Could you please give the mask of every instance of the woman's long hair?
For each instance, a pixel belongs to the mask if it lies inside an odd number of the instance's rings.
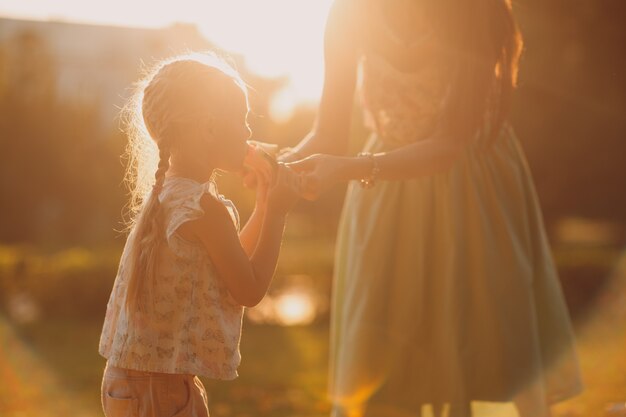
[[[175,57],[161,62],[136,85],[135,93],[122,112],[122,119],[129,139],[125,155],[128,161],[125,180],[130,190],[129,217],[128,224],[130,251],[125,260],[128,264],[120,265],[128,275],[125,307],[129,312],[144,311],[149,307],[147,303],[150,288],[156,274],[159,249],[165,238],[163,210],[158,197],[165,180],[165,175],[169,167],[170,151],[177,137],[195,124],[200,123],[210,108],[225,99],[225,95],[233,92],[233,82],[246,94],[246,86],[236,71],[222,59],[210,53],[199,53]]]
[[[523,43],[521,35],[512,12],[511,0],[437,0],[432,3],[436,9],[438,24],[444,47],[454,65],[454,77],[441,123],[444,132],[464,140],[472,140],[478,132],[488,136],[490,141],[498,136],[509,112],[512,95],[517,83],[518,65]]]

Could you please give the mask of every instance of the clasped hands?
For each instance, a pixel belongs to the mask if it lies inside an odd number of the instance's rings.
[[[288,151],[279,153],[276,145],[250,141],[250,148],[246,158],[243,179],[244,185],[249,188],[257,188],[257,201],[269,192],[286,194],[281,197],[288,200],[302,198],[311,201],[315,200],[329,188],[341,179],[341,158],[331,155],[317,154],[297,160],[296,155]]]

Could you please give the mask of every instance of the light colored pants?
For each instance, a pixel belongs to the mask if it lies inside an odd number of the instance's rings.
[[[101,395],[102,406],[106,417],[209,417],[206,390],[198,377],[192,375],[159,373],[130,370],[107,365],[103,377]]]

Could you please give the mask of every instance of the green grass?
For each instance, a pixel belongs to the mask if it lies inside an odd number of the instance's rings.
[[[43,308],[39,320],[25,326],[13,323],[0,311],[0,417],[102,416],[100,405],[100,384],[104,362],[97,352],[102,315],[110,283],[101,283],[104,278],[110,281],[109,261],[93,262],[83,253],[72,251],[59,256],[29,262],[29,268],[33,273],[27,281],[38,285],[34,294],[43,307],[54,306],[54,310]],[[329,406],[325,398],[328,355],[328,325],[319,321],[314,325],[302,327],[283,327],[245,323],[241,347],[243,359],[239,378],[234,381],[222,382],[203,379],[209,394],[212,417],[315,417],[328,416]],[[604,417],[607,404],[626,401],[626,256],[621,256],[621,263],[614,262],[618,254],[593,252],[585,255],[585,265],[593,264],[593,271],[604,271],[617,264],[613,279],[607,280],[593,303],[577,317],[578,347],[586,390],[583,394],[556,407],[554,417]],[[328,283],[333,248],[326,242],[308,240],[300,250],[287,248],[283,254],[277,284],[281,279],[298,270],[320,279],[320,290],[324,291]],[[574,271],[578,271],[579,253],[569,250],[557,253],[557,262]],[[15,269],[11,262],[17,255],[0,250],[0,268],[12,274]],[[52,274],[55,286],[45,280],[51,277],[38,267],[49,263],[56,265],[58,270]],[[16,291],[11,285],[10,275],[5,275],[3,289]],[[70,285],[77,285],[71,297],[59,290]],[[596,278],[594,273],[578,279],[584,283]],[[94,271],[84,278],[85,270]],[[100,294],[106,286],[107,294]]]
[[[44,321],[25,327],[14,327],[5,320],[0,319],[0,345],[2,352],[0,359],[0,415],[10,417],[78,415],[85,416],[100,416],[97,389],[99,382],[99,375],[102,365],[95,350],[99,330],[92,324],[77,322]]]
[[[608,404],[617,403],[626,403],[626,255],[623,254],[606,285],[594,304],[594,308],[585,317],[581,317],[578,329],[578,348],[585,387],[585,391],[579,396],[568,401],[555,408],[559,415],[577,417],[600,417],[609,416],[604,412]]]
[[[105,361],[96,353],[101,323],[90,321],[52,320],[15,328],[4,320],[0,322],[0,416],[7,417],[53,416],[70,415],[90,417],[102,415],[100,408],[100,382]],[[302,327],[262,326],[246,323],[241,347],[243,360],[239,371],[240,377],[233,381],[216,381],[202,379],[209,394],[212,416],[269,416],[273,417],[292,416],[313,417],[327,415],[328,406],[325,399],[328,329],[325,324]]]
[[[4,417],[101,416],[99,394],[99,385],[104,361],[97,353],[100,324],[92,321],[71,321],[51,320],[16,328],[3,320],[0,324],[0,415]],[[319,417],[328,415],[329,405],[325,399],[328,335],[328,327],[324,324],[302,327],[259,326],[246,323],[242,343],[243,362],[240,368],[240,377],[233,381],[214,381],[203,379],[210,397],[210,409],[213,417],[285,417],[290,416]],[[586,388],[583,394],[556,407],[555,417],[602,417],[607,403],[626,401],[626,322],[609,309],[590,320],[579,332],[578,345]]]

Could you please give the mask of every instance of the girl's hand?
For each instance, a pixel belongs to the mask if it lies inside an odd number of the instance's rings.
[[[267,206],[269,211],[283,215],[288,213],[293,207],[299,198],[300,180],[300,175],[285,165],[281,163],[278,167],[274,184],[270,185],[267,195]]]
[[[264,175],[255,171],[251,171],[254,173],[252,175],[254,183],[254,186],[249,188],[256,188],[256,198],[255,205],[257,209],[264,210],[266,209],[268,201],[268,194],[270,187],[270,183],[271,179],[266,178]],[[246,178],[244,178],[244,183],[245,185]],[[250,176],[246,177],[250,179]]]
[[[274,179],[272,175],[268,175],[268,171],[248,166],[243,169],[240,174],[242,178],[243,185],[247,188],[256,190],[256,195],[255,208],[264,210],[267,204],[267,197],[268,191]]]
[[[301,174],[301,178],[300,195],[304,198],[311,201],[318,199],[320,195],[336,183],[343,179],[341,173],[344,166],[344,158],[331,155],[321,154],[316,154],[301,160],[286,164],[288,167]]]
[[[242,173],[244,186],[248,188],[256,188],[258,180],[263,179],[267,182],[272,183],[274,179],[275,172],[277,168],[276,155],[278,151],[278,145],[250,140],[248,143],[248,149],[244,161]]]

